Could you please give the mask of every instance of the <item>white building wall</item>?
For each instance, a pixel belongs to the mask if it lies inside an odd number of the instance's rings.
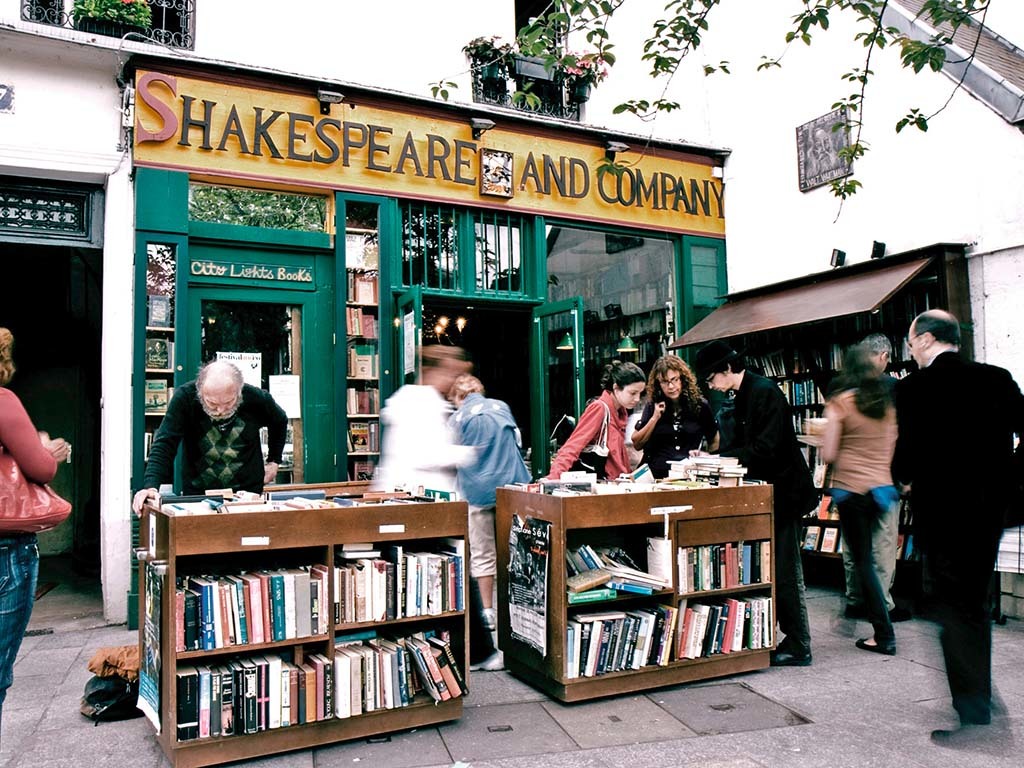
[[[795,127],[830,111],[832,103],[853,90],[839,75],[863,64],[863,48],[852,41],[853,22],[834,12],[830,31],[815,31],[815,45],[783,44],[790,18],[804,6],[800,0],[728,1],[713,10],[703,46],[685,61],[666,94],[683,107],[650,123],[611,110],[629,97],[658,98],[662,85],[651,81],[639,56],[652,19],[664,16],[664,0],[629,0],[611,26],[619,61],[586,105],[586,122],[636,134],[732,149],[725,171],[729,284],[732,292],[825,269],[833,247],[846,251],[848,264],[867,259],[875,239],[895,253],[943,241],[971,243],[970,272],[978,356],[1008,367],[1024,380],[1024,344],[1016,330],[1016,286],[1024,269],[1024,241],[1020,213],[1024,208],[1024,140],[1019,131],[965,92],[959,92],[925,135],[913,128],[896,135],[894,125],[912,106],[931,114],[946,101],[955,84],[942,74],[903,71],[895,49],[874,53],[870,65],[877,75],[869,89],[863,137],[871,149],[854,171],[865,187],[841,207],[826,186],[801,194],[797,180]],[[132,195],[118,147],[116,64],[133,50],[167,54],[165,49],[20,22],[20,0],[0,0],[0,58],[4,77],[17,85],[16,114],[0,116],[0,173],[99,181],[107,186],[104,331],[104,403],[128,403],[131,344],[129,306],[109,299],[131,295]],[[475,36],[497,34],[510,41],[514,36],[513,3],[463,0],[361,4],[324,1],[289,10],[273,0],[196,0],[196,50],[174,52],[178,58],[195,57],[429,96],[431,82],[453,80],[452,101],[472,102],[471,82],[462,46]],[[107,617],[123,616],[129,540],[127,510],[129,407],[104,408],[103,547]],[[997,0],[987,20],[1005,39],[1024,44],[1024,6]],[[782,70],[755,71],[761,56],[784,52]],[[10,29],[26,30],[70,43],[40,46]],[[702,67],[727,59],[732,74],[704,77]]]
[[[34,37],[3,30],[0,23],[0,81],[15,89],[14,113],[0,115],[0,174],[17,177],[93,183],[104,187],[104,277],[100,500],[101,518],[101,577],[104,589],[104,617],[113,622],[126,620],[131,525],[129,486],[131,431],[130,391],[132,350],[131,300],[132,291],[134,223],[129,154],[121,144],[120,117],[121,96],[115,80],[117,58],[114,51],[52,40],[42,43]]]

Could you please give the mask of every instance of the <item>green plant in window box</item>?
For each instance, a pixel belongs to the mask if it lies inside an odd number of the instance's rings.
[[[147,0],[74,0],[72,15],[76,29],[109,36],[120,37],[132,32],[142,34],[150,29],[152,22],[152,13]]]
[[[591,53],[583,54],[567,53],[558,62],[556,66],[559,74],[565,84],[570,100],[574,103],[583,103],[589,99],[591,88],[606,78],[608,74],[607,64],[601,54]]]
[[[485,81],[494,81],[507,79],[512,68],[512,45],[500,42],[501,38],[497,36],[484,36],[475,38],[465,45],[463,50],[473,67],[479,71],[481,78]]]

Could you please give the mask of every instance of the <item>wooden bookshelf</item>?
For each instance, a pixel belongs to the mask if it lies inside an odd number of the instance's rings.
[[[756,486],[584,496],[560,497],[510,489],[498,489],[496,518],[497,532],[499,644],[504,652],[506,668],[513,674],[555,698],[568,702],[646,690],[669,685],[767,668],[771,647],[680,660],[672,654],[668,663],[586,677],[569,677],[566,672],[567,646],[567,622],[577,614],[629,606],[642,607],[723,600],[730,597],[770,597],[774,613],[774,546],[767,581],[725,589],[678,594],[677,548],[742,541],[773,541],[772,487]],[[581,543],[617,541],[634,550],[650,536],[663,536],[667,517],[651,508],[692,507],[668,514],[668,536],[671,541],[673,589],[648,595],[624,594],[608,601],[567,604],[565,550]],[[509,536],[514,515],[547,521],[550,526],[546,613],[546,656],[511,635],[509,617]]]
[[[469,679],[468,619],[466,610],[450,610],[439,614],[407,616],[384,622],[336,623],[333,609],[328,612],[328,633],[277,641],[221,647],[211,650],[176,651],[175,587],[178,577],[213,572],[226,575],[286,564],[323,563],[333,567],[336,549],[346,542],[371,542],[379,548],[402,543],[406,552],[429,551],[444,539],[466,541],[468,510],[465,502],[434,502],[426,503],[380,503],[328,509],[294,509],[285,511],[176,514],[169,508],[147,507],[140,524],[140,536],[139,603],[140,655],[148,652],[146,625],[148,607],[145,580],[151,567],[163,570],[159,628],[159,732],[156,737],[171,764],[178,768],[219,764],[457,720],[463,709],[463,696],[436,702],[421,691],[410,705],[373,711],[342,719],[332,718],[248,734],[177,740],[176,671],[179,665],[221,664],[227,659],[269,654],[289,657],[296,665],[313,653],[325,655],[333,664],[335,636],[367,629],[378,630],[378,636],[405,636],[428,629],[448,632],[450,645],[465,680]],[[337,483],[325,485],[281,486],[267,489],[317,489],[350,495],[365,484]],[[464,550],[462,584],[468,577],[468,547]],[[328,605],[334,606],[333,579],[328,579]],[[468,605],[467,593],[462,591],[462,605]]]

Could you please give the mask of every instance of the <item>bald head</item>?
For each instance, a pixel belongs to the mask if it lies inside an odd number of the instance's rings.
[[[216,420],[225,420],[233,417],[241,402],[243,379],[240,369],[231,362],[217,360],[207,364],[200,369],[196,382],[197,394],[203,409],[210,418]]]
[[[960,345],[960,325],[956,317],[947,311],[935,309],[927,311],[918,315],[911,324],[908,337],[911,353],[920,368],[926,368],[936,356],[945,352],[958,350]]]

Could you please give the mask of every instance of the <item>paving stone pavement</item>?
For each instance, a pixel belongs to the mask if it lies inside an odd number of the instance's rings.
[[[934,623],[919,619],[896,624],[898,655],[886,657],[856,650],[854,639],[870,634],[869,624],[841,618],[842,596],[836,589],[813,587],[807,593],[812,626],[814,665],[806,668],[780,668],[570,705],[552,700],[505,672],[474,672],[463,718],[456,722],[234,764],[272,768],[328,768],[363,765],[379,768],[466,768],[728,768],[885,766],[928,767],[1019,766],[1024,736],[1024,621],[993,626],[993,669],[1000,707],[993,723],[978,742],[955,750],[932,744],[930,730],[955,726]],[[0,766],[12,768],[131,765],[135,768],[169,767],[145,718],[95,726],[78,713],[79,697],[90,675],[85,664],[97,647],[135,642],[135,635],[122,625],[61,628],[25,639],[14,670],[14,682],[4,706]]]

